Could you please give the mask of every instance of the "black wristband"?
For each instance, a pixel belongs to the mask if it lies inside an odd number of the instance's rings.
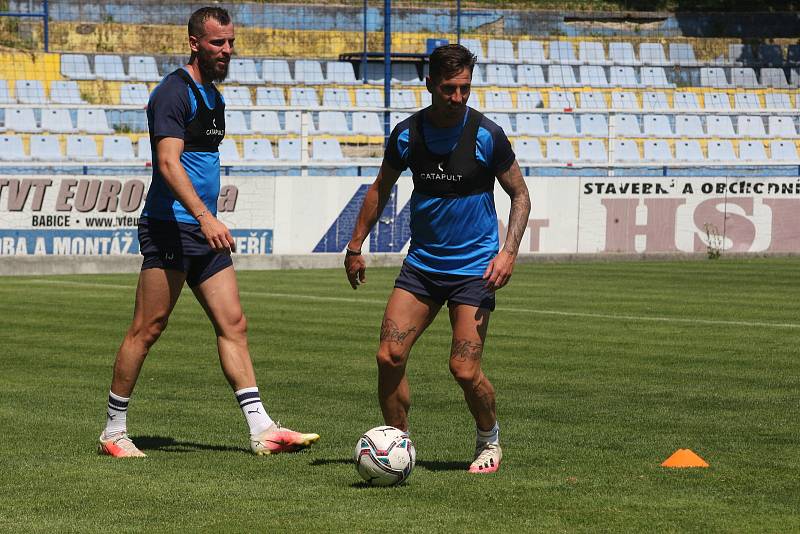
[[[357,251],[351,250],[348,246],[346,249],[346,256],[358,256],[362,254],[361,251]]]

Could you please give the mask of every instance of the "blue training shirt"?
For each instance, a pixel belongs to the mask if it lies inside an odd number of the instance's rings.
[[[165,137],[185,139],[186,127],[193,120],[197,113],[198,103],[192,90],[183,79],[176,75],[167,75],[151,93],[147,108],[147,119],[152,141]],[[216,216],[218,195],[220,190],[220,161],[218,152],[183,152],[179,158],[197,193],[209,211]],[[143,217],[166,220],[174,220],[185,223],[198,224],[196,220],[173,195],[158,168],[155,141],[152,146],[153,176],[142,213]],[[209,109],[213,109],[217,105],[214,88],[194,82]]]
[[[410,200],[411,218],[411,243],[406,261],[413,266],[422,270],[435,273],[474,276],[482,275],[499,248],[496,214],[492,190],[476,194],[452,198],[434,197],[414,191]],[[475,155],[477,162],[488,169],[496,176],[507,171],[515,160],[515,155],[507,137],[500,126],[484,116],[478,128]],[[444,155],[453,151],[460,139],[468,117],[466,112],[462,123],[452,128],[437,128],[423,118],[423,133],[428,150],[438,155]],[[394,169],[402,171],[408,168],[409,146],[409,130],[413,116],[397,124],[390,137],[384,156],[387,163]]]

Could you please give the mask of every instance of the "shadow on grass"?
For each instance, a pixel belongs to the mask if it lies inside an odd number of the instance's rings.
[[[423,460],[416,462],[416,467],[435,472],[442,471],[466,471],[469,467],[468,463],[456,461],[427,461]],[[316,466],[321,466],[335,464],[349,465],[353,463],[353,459],[332,458],[334,459],[315,459],[309,465]]]
[[[204,444],[200,443],[176,440],[170,437],[156,436],[141,436],[132,438],[137,447],[141,450],[153,450],[169,452],[187,453],[201,451],[237,452],[250,454],[247,449],[225,446]]]

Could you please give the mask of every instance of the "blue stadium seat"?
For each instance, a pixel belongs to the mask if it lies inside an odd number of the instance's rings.
[[[125,73],[122,58],[117,55],[96,55],[94,59],[95,61],[95,74],[98,79],[113,81],[125,81],[129,80],[129,76]]]
[[[761,85],[766,88],[787,89],[790,87],[782,68],[761,68]],[[772,93],[767,93],[768,95]]]
[[[223,96],[226,106],[252,106],[252,98],[249,87],[245,86],[227,86],[222,89]]]
[[[398,124],[410,116],[412,114],[405,112],[390,112],[390,129],[394,129],[397,124]]]
[[[641,161],[638,145],[634,140],[626,139],[612,139],[611,143],[614,161],[624,163],[637,163]]]
[[[709,141],[708,146],[708,160],[716,162],[733,162],[738,160],[731,140],[717,140],[715,141]]]
[[[293,133],[300,134],[302,127],[302,116],[301,112],[297,111],[285,111],[284,114],[284,131],[287,133]],[[309,125],[309,131],[311,126]]]
[[[144,161],[151,161],[152,157],[152,153],[150,141],[149,136],[145,135],[140,137],[137,143],[137,160]]]
[[[570,137],[574,137],[578,135],[577,129],[573,115],[569,114],[550,114],[548,117],[548,128],[549,134],[553,136]]]
[[[517,104],[516,108],[522,110],[539,109],[544,107],[543,99],[541,93],[537,91],[517,91]]]
[[[691,43],[669,43],[669,57],[672,64],[679,66],[685,66],[694,67],[702,64],[697,60]]]
[[[30,148],[31,158],[35,160],[60,162],[65,159],[64,154],[62,153],[58,136],[36,135],[30,136]]]
[[[717,67],[701,67],[700,69],[701,87],[722,88],[731,88],[734,86],[729,83],[724,69]]]
[[[416,86],[420,86],[424,85],[424,80],[421,78],[416,65],[409,63],[400,63],[392,66],[392,83],[396,84]]]
[[[607,162],[608,158],[604,142],[600,140],[579,140],[579,152],[578,161],[585,163],[594,163]]]
[[[765,137],[767,136],[763,121],[760,116],[745,116],[741,115],[737,117],[737,129],[739,137]]]
[[[548,160],[555,162],[573,163],[576,159],[572,142],[568,140],[562,140],[548,139],[546,142],[546,156]]]
[[[696,93],[686,92],[675,92],[673,95],[673,109],[678,110],[697,110],[701,109]]]
[[[513,145],[514,152],[518,161],[523,162],[532,162],[541,161],[544,159],[542,153],[540,144],[538,140],[534,139],[529,140],[525,139],[515,139]]]
[[[219,146],[219,153],[220,163],[223,165],[230,165],[240,163],[242,159],[236,143],[233,139],[227,138],[228,139],[223,139]]]
[[[545,65],[550,63],[546,56],[543,43],[539,41],[521,40],[517,42],[518,50],[518,59],[520,63],[523,63],[539,65]]]
[[[755,89],[760,87],[754,70],[754,69],[747,67],[735,67],[731,69],[731,81],[733,86],[741,88]]]
[[[769,136],[775,138],[792,138],[797,137],[797,131],[792,116],[769,116],[768,120]]]
[[[384,136],[384,125],[382,116],[375,112],[355,112],[352,114],[353,126],[353,133],[371,136]]]
[[[487,81],[485,79],[481,66],[476,64],[473,68],[472,77],[472,86],[474,87],[487,85]]]
[[[706,133],[703,129],[702,123],[700,117],[696,115],[677,115],[675,118],[675,125],[676,135],[680,137],[705,137]]]
[[[800,161],[795,144],[790,141],[771,140],[770,143],[771,160],[778,162],[791,162],[796,163]]]
[[[23,133],[34,133],[42,131],[37,122],[32,108],[10,108],[5,110],[5,127],[10,130]]]
[[[669,119],[666,115],[648,115],[643,116],[642,120],[643,124],[643,130],[644,136],[657,138],[670,137],[674,136]]]
[[[131,140],[128,136],[105,136],[103,139],[103,159],[114,161],[131,161],[135,160],[135,156]]]
[[[646,110],[665,110],[669,109],[669,106],[666,93],[662,92],[646,92],[642,94],[642,107]]]
[[[384,103],[384,95],[382,90],[372,89],[356,89],[356,107],[383,107]]]
[[[513,44],[510,40],[490,39],[488,42],[488,53],[487,58],[489,62],[500,63],[515,63],[516,59],[514,53]]]
[[[649,139],[644,141],[644,162],[650,162],[667,163],[671,162],[673,158],[668,142],[664,140],[653,140]]]
[[[675,157],[676,161],[685,163],[702,162],[705,160],[699,141],[693,140],[686,141],[676,141],[675,146]]]
[[[148,82],[156,82],[161,80],[155,58],[151,56],[130,56],[128,59],[128,70],[130,80]]]
[[[0,160],[7,161],[25,161],[30,160],[30,155],[25,154],[23,142],[21,136],[11,135],[0,136]]]
[[[131,105],[146,106],[149,100],[149,92],[147,86],[143,83],[133,83],[129,84],[120,84],[120,104],[127,105]]]
[[[314,139],[312,142],[312,150],[311,159],[315,160],[328,161],[343,160],[344,158],[338,139],[328,138],[323,139]]]
[[[487,60],[481,41],[478,39],[465,39],[461,38],[459,45],[460,44],[468,49],[476,56],[479,63],[483,63]]]
[[[640,70],[641,85],[644,87],[663,88],[674,88],[675,84],[668,81],[665,71],[662,67],[642,67]]]
[[[485,66],[486,72],[486,84],[492,86],[516,86],[517,82],[511,65],[503,64],[489,64]]]
[[[46,108],[41,110],[41,129],[50,133],[72,133],[76,131],[74,126],[68,109],[61,108],[53,109]]]
[[[555,63],[563,65],[576,65],[581,62],[576,58],[573,46],[571,41],[563,41],[561,40],[555,41],[550,40],[549,43],[549,58],[551,63]]]
[[[754,93],[734,93],[734,109],[761,109],[761,104],[758,95]]]
[[[347,108],[352,107],[349,91],[347,89],[343,89],[327,87],[323,89],[322,104],[325,107],[332,107]]]
[[[544,123],[542,114],[529,114],[523,113],[517,115],[516,120],[517,135],[543,136],[547,134]]]
[[[733,125],[730,117],[726,115],[707,115],[706,118],[707,132],[709,136],[716,137],[735,137],[736,135],[734,131]]]
[[[413,90],[403,89],[405,90],[398,90],[392,89],[390,94],[391,100],[391,106],[397,108],[417,108],[419,107],[416,94]]]
[[[339,135],[348,135],[350,131],[344,111],[320,111],[318,119],[318,128],[315,130],[320,133]],[[357,134],[361,132],[353,132]]]
[[[278,159],[282,160],[297,161],[301,160],[301,148],[299,139],[294,139],[280,138],[278,141]]]
[[[488,109],[512,109],[514,108],[511,95],[508,91],[488,91],[484,93],[485,103],[485,107]],[[518,93],[518,99],[520,98]]]
[[[294,77],[295,83],[312,85],[325,84],[327,82],[322,72],[322,68],[320,62],[316,60],[309,60],[297,59],[294,64]]]
[[[642,64],[636,57],[632,43],[628,42],[611,42],[609,45],[609,57],[613,64],[625,66],[636,66]]]
[[[261,73],[262,71],[262,78],[265,83],[276,84],[293,84],[294,82],[290,72],[289,66],[287,61],[282,59],[266,59],[262,61]]]
[[[96,78],[95,74],[93,73],[87,56],[83,54],[62,54],[60,59],[61,73],[64,77],[75,80],[92,80]]]
[[[640,62],[644,65],[650,65],[659,67],[668,66],[672,66],[672,62],[669,61],[665,55],[663,47],[660,43],[641,43],[639,49],[639,56]]]
[[[503,130],[507,136],[514,136],[515,132],[511,122],[510,115],[503,113],[488,113],[486,116]]]
[[[612,63],[607,59],[602,41],[580,41],[578,45],[578,57],[580,62],[587,65],[609,65]]]
[[[580,109],[607,109],[608,107],[604,94],[598,91],[599,92],[583,92],[579,94],[580,98]]]
[[[228,82],[233,83],[252,84],[261,83],[262,80],[257,71],[255,60],[247,58],[231,58],[229,65],[228,78],[227,77]]]
[[[619,136],[636,137],[641,137],[641,130],[637,116],[628,114],[618,114],[612,116],[615,122],[615,134]]]
[[[269,139],[263,138],[249,138],[243,140],[243,160],[248,162],[261,161],[271,161],[275,159],[273,152],[272,145]]]
[[[548,65],[548,83],[550,86],[561,87],[577,87],[581,85],[576,81],[574,72],[572,66],[559,64],[557,65]]]
[[[581,133],[582,136],[598,137],[608,137],[608,127],[606,115],[602,114],[579,114]]]
[[[574,109],[576,105],[575,95],[571,92],[565,91],[549,91],[548,93],[549,109]]]
[[[581,65],[579,68],[580,83],[584,86],[599,87],[608,87],[608,81],[603,67],[596,65]]]
[[[739,141],[739,159],[742,161],[751,161],[757,163],[765,163],[769,161],[762,141]]]
[[[86,135],[68,135],[66,138],[66,158],[75,161],[93,161],[99,159],[97,145],[93,137]]]
[[[283,129],[281,126],[277,111],[258,110],[258,111],[251,111],[251,132],[257,134],[267,134],[274,135],[283,133]]]
[[[15,80],[15,93],[17,101],[22,104],[37,104],[41,105],[49,103],[48,102],[43,84],[41,80]]]
[[[753,65],[757,63],[756,56],[752,46],[748,44],[734,43],[729,44],[729,60],[736,65]]]
[[[50,89],[50,101],[55,104],[74,104],[78,105],[87,103],[80,94],[80,90],[76,81],[72,80],[55,80],[51,82]]]
[[[610,69],[610,84],[612,87],[631,88],[637,88],[642,86],[638,81],[633,67],[627,66],[612,66]]]
[[[313,108],[319,106],[319,98],[316,89],[312,88],[306,88],[292,87],[290,90],[290,105],[297,107],[309,107]]]
[[[256,105],[261,106],[286,106],[286,102],[283,88],[277,87],[258,87],[256,90]]]
[[[726,93],[709,92],[703,94],[704,104],[704,108],[707,110],[731,110],[730,99]]]
[[[328,83],[332,84],[347,85],[356,85],[361,83],[355,76],[354,69],[352,63],[345,61],[329,61],[326,63],[327,79]]]
[[[244,112],[239,110],[231,110],[225,109],[225,128],[226,134],[237,135],[245,135],[253,133],[248,126]]]
[[[623,109],[638,109],[639,105],[635,93],[629,92],[612,92],[612,109],[618,110]]]
[[[542,87],[549,86],[545,78],[541,65],[520,65],[517,67],[518,83],[519,86],[534,87]]]

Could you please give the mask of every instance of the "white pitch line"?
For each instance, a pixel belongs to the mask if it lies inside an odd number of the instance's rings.
[[[594,313],[507,307],[496,307],[497,311],[543,315],[627,321],[679,323],[725,326],[735,326],[800,329],[800,323],[780,323],[722,320],[708,319],[626,315]],[[240,291],[241,295],[256,297],[273,298],[279,298],[314,301],[385,305],[385,300],[361,298],[337,297],[283,293]],[[133,291],[136,287],[132,285],[95,283],[66,280],[35,279],[18,279],[11,283],[18,284],[37,283],[44,284],[116,289],[121,289]]]

